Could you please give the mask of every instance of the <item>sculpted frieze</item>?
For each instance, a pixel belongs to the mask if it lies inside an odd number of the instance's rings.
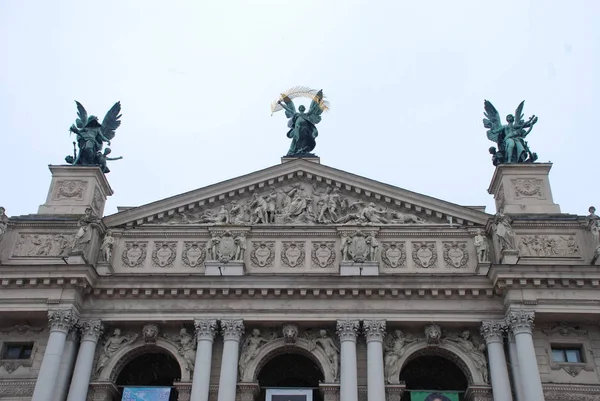
[[[285,240],[282,244],[281,260],[283,265],[287,267],[293,268],[300,267],[304,264],[305,258],[305,244],[302,242],[285,242]]]
[[[11,256],[18,257],[62,257],[67,256],[74,241],[74,235],[54,234],[20,234],[15,247]]]
[[[522,256],[539,257],[580,257],[581,255],[580,249],[576,241],[576,237],[573,235],[524,235],[519,238],[518,246],[520,255]]]
[[[445,262],[447,267],[454,268],[461,268],[466,267],[468,260],[468,256],[467,247],[466,243],[462,242],[461,243],[455,242],[450,243],[444,243],[444,249],[443,253]]]
[[[53,196],[53,200],[72,199],[79,200],[83,199],[84,193],[87,188],[87,182],[80,180],[70,180],[68,181],[64,180],[60,180],[56,182],[55,190]]]
[[[129,242],[125,242],[125,248],[122,255],[122,259],[125,265],[129,267],[137,267],[142,266],[146,258],[147,247],[147,243],[131,242],[127,241]]]
[[[173,263],[176,257],[177,246],[177,242],[155,242],[152,257],[152,263],[153,267],[159,267],[164,268],[173,267]]]
[[[182,256],[182,261],[184,266],[189,267],[196,267],[202,265],[206,258],[206,251],[205,249],[206,243],[192,242],[185,241]]]
[[[385,266],[391,268],[399,268],[406,267],[406,252],[404,243],[389,242],[385,242],[382,244],[383,248],[381,255],[382,260]]]
[[[413,243],[413,248],[412,253],[413,261],[416,266],[423,268],[433,268],[437,267],[437,250],[435,242],[422,242],[420,243]]]
[[[530,197],[543,198],[542,185],[542,179],[531,179],[521,178],[519,179],[512,179],[511,184],[514,191],[514,195],[516,198],[525,197]]]
[[[312,243],[312,259],[314,267],[321,268],[327,268],[332,266],[336,258],[335,246],[335,242],[321,242],[317,243]]]

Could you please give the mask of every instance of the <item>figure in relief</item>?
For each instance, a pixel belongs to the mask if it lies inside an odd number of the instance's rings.
[[[376,261],[377,259],[377,253],[379,245],[379,244],[378,240],[374,237],[376,236],[376,232],[372,231],[367,235],[366,241],[370,248],[369,256],[369,260],[372,261]]]
[[[101,247],[101,253],[104,261],[106,262],[110,262],[114,245],[115,241],[114,237],[112,237],[112,230],[107,230],[107,231],[104,237]]]
[[[313,347],[319,346],[323,349],[330,363],[331,371],[334,380],[337,380],[339,373],[339,358],[340,350],[338,346],[332,338],[328,336],[327,331],[322,328],[319,332],[319,337],[311,340],[315,346]]]
[[[399,383],[399,379],[401,367],[401,359],[404,354],[407,345],[413,342],[419,341],[419,339],[410,335],[406,335],[400,330],[395,330],[394,335],[386,338],[384,358],[384,363],[386,383],[391,384]]]
[[[511,225],[511,219],[507,216],[502,213],[498,212],[495,216],[493,224],[493,228],[496,234],[500,241],[501,249],[504,250],[516,250],[514,232]]]
[[[483,351],[485,347],[484,343],[476,347],[471,337],[471,333],[467,330],[466,330],[459,334],[461,335],[451,334],[444,339],[447,341],[453,342],[465,351],[470,357],[479,371],[481,372],[484,382],[489,383],[488,371],[487,366],[487,361]]]
[[[489,262],[489,243],[482,230],[477,228],[474,238],[474,244],[477,251],[478,263],[482,263]]]
[[[80,227],[78,231],[75,236],[72,249],[72,252],[84,252],[89,245],[92,237],[93,229],[100,229],[100,219],[93,214],[93,210],[89,207],[85,209],[85,214],[79,219],[78,223]]]
[[[288,190],[283,192],[285,200],[284,201],[284,208],[283,213],[285,217],[291,221],[302,222],[314,221],[314,215],[312,209],[312,197],[307,195],[306,194],[301,184],[295,184]]]
[[[220,238],[215,234],[214,233],[212,237],[208,242],[207,240],[206,248],[206,252],[207,254],[210,258],[210,260],[218,260],[217,255],[217,247],[220,241]]]
[[[244,372],[247,367],[248,363],[252,361],[258,354],[259,348],[270,341],[261,336],[260,330],[255,328],[250,336],[248,336],[243,344],[239,364],[239,376],[241,380],[243,378]],[[273,332],[273,339],[277,335]]]
[[[8,224],[8,220],[9,220],[6,214],[5,213],[5,209],[4,207],[0,207],[0,239],[1,241],[2,237],[7,230]]]
[[[236,249],[234,260],[238,260],[239,261],[244,259],[244,255],[246,248],[246,240],[245,233],[240,233],[239,235],[235,237],[234,242]]]
[[[488,129],[487,134],[488,139],[497,143],[499,149],[490,148],[490,152],[493,156],[493,161],[494,165],[505,163],[534,163],[537,159],[537,155],[531,152],[525,140],[526,137],[531,131],[538,119],[534,114],[527,122],[523,118],[523,113],[524,101],[521,102],[517,108],[514,116],[509,114],[506,118],[508,125],[502,125],[500,115],[491,102],[485,100],[484,103],[485,112],[483,121],[484,127]]]
[[[266,200],[255,192],[253,195],[252,200],[249,206],[252,212],[251,220],[251,224],[257,224],[261,223],[265,224],[268,223],[268,218],[267,220],[269,206]]]
[[[98,375],[105,366],[110,359],[118,350],[127,345],[131,344],[138,338],[138,334],[134,334],[127,336],[121,335],[121,329],[115,328],[113,335],[108,338],[104,344],[103,348],[98,360],[96,370],[96,375]]]
[[[352,243],[352,239],[350,235],[347,233],[342,233],[341,238],[341,249],[342,261],[349,261],[353,260],[349,252],[349,248]]]
[[[230,219],[230,223],[236,225],[242,225],[248,223],[246,206],[243,204],[239,204],[234,199],[231,203],[231,208],[229,212]]]
[[[595,244],[600,245],[600,217],[595,213],[596,209],[593,205],[588,209],[589,213],[587,217],[588,228],[594,238]]]
[[[189,371],[193,373],[196,356],[196,338],[188,333],[186,328],[182,328],[178,336],[174,338],[170,338],[165,335],[163,336],[170,339],[180,344],[178,351],[179,355],[183,357],[186,362],[187,368]]]
[[[409,223],[418,224],[424,224],[425,220],[413,214],[407,213],[403,213],[395,211],[391,213],[392,217],[391,223],[394,224],[411,224]]]

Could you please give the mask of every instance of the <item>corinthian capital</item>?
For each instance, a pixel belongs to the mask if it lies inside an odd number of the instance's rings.
[[[481,335],[485,340],[487,344],[494,342],[503,342],[503,335],[507,328],[507,325],[505,321],[483,321],[480,330]]]
[[[356,341],[357,332],[359,327],[359,320],[338,320],[336,325],[337,333],[341,341]]]
[[[374,341],[382,341],[386,333],[386,320],[363,320],[363,328],[367,341],[367,342]]]
[[[208,319],[195,319],[194,324],[196,336],[198,340],[209,340],[213,342],[217,328],[217,321],[213,319],[214,320]]]
[[[516,310],[514,311],[510,311],[506,319],[507,323],[510,327],[513,334],[527,333],[531,333],[533,329],[534,325],[534,312],[526,312],[522,310]]]
[[[90,341],[97,342],[99,338],[102,334],[104,329],[101,320],[88,320],[81,323],[80,328],[82,336],[82,341]]]
[[[224,340],[234,340],[239,341],[244,332],[243,320],[239,319],[240,320],[221,320],[221,327],[222,333]]]
[[[49,326],[52,331],[62,331],[68,333],[73,327],[77,322],[78,318],[72,309],[57,309],[48,311],[48,316]]]

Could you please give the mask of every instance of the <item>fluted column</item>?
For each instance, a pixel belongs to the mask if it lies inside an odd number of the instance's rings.
[[[507,317],[507,322],[515,338],[519,368],[522,382],[524,399],[528,401],[544,401],[543,391],[535,351],[532,335],[534,316],[534,312],[527,312],[520,310],[510,311]]]
[[[341,344],[340,367],[340,400],[345,401],[358,401],[357,372],[356,339],[359,326],[359,320],[337,320],[337,333],[340,339]]]
[[[384,372],[383,349],[383,339],[386,333],[386,320],[365,320],[363,323],[363,329],[366,337],[367,345],[367,395],[368,401],[385,401],[385,383]]]
[[[208,401],[212,355],[212,349],[215,335],[217,328],[217,324],[216,320],[202,320],[196,319],[194,323],[197,342],[197,350],[194,368],[193,380],[190,401]]]
[[[32,401],[55,401],[53,398],[62,357],[68,332],[72,329],[77,320],[77,318],[73,310],[69,309],[60,309],[58,310],[49,310],[48,315],[50,333],[32,397]]]
[[[103,331],[103,327],[100,320],[90,320],[81,323],[81,334],[82,338],[80,347],[71,384],[67,401],[85,401],[87,397],[96,347],[99,339]]]
[[[489,364],[492,388],[494,401],[512,401],[512,395],[503,343],[504,335],[508,325],[503,321],[483,321],[481,328],[481,336],[485,339],[488,352]]]
[[[508,335],[509,361],[511,368],[511,375],[515,392],[515,397],[517,401],[526,401],[525,397],[523,393],[523,387],[519,364],[515,338],[513,334],[509,330]]]
[[[53,400],[60,401],[65,401],[66,399],[75,363],[79,342],[79,331],[74,327],[68,334],[66,340],[62,356],[55,388],[54,393]]]
[[[221,320],[221,328],[224,342],[220,374],[218,397],[218,401],[235,401],[238,369],[239,351],[239,343],[244,331],[243,320]]]

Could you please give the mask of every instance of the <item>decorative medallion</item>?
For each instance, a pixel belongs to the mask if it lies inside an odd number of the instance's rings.
[[[153,267],[172,267],[176,256],[177,242],[154,242],[154,250],[152,256]]]
[[[87,188],[87,182],[79,180],[75,181],[61,181],[56,182],[56,190],[54,194],[54,199],[59,200],[67,198],[68,199],[83,199],[84,193]]]
[[[125,264],[130,267],[137,267],[141,266],[144,262],[146,258],[146,253],[147,243],[142,243],[142,244],[135,242],[125,242],[125,249],[122,255],[122,259]]]
[[[356,231],[353,235],[348,245],[348,254],[352,261],[359,263],[365,262],[368,258],[370,251],[370,247],[368,243],[365,235],[360,231]]]
[[[217,246],[217,255],[219,256],[219,260],[224,261],[228,261],[234,259],[236,251],[236,246],[233,235],[227,230],[219,239]]]
[[[283,242],[283,249],[281,255],[281,260],[284,265],[293,268],[303,265],[305,258],[305,244],[301,242],[298,243],[294,242]]]
[[[530,178],[531,179],[512,179],[511,183],[514,190],[514,195],[516,198],[523,197],[536,197],[539,199],[543,199],[542,186],[542,180]]]
[[[430,243],[423,242],[419,244],[413,242],[413,248],[412,255],[414,263],[418,266],[424,268],[432,268],[436,267],[437,255],[436,244],[432,242]]]
[[[204,244],[201,244],[197,242],[184,242],[184,249],[182,255],[182,259],[183,265],[190,267],[196,267],[202,264],[206,257],[206,252],[204,248]]]
[[[323,242],[319,243],[313,243],[312,259],[315,264],[319,267],[324,268],[331,267],[335,260],[335,244],[332,242],[329,243]]]
[[[461,243],[454,242],[450,243],[445,243],[443,253],[445,262],[447,267],[459,268],[466,267],[468,260],[468,256],[467,247],[466,243]]]
[[[253,249],[250,255],[251,262],[253,267],[271,267],[275,257],[274,242],[252,242]]]
[[[387,266],[391,268],[405,267],[406,257],[405,246],[404,242],[399,244],[394,242],[390,243],[383,243],[383,251],[381,255],[383,263]]]

